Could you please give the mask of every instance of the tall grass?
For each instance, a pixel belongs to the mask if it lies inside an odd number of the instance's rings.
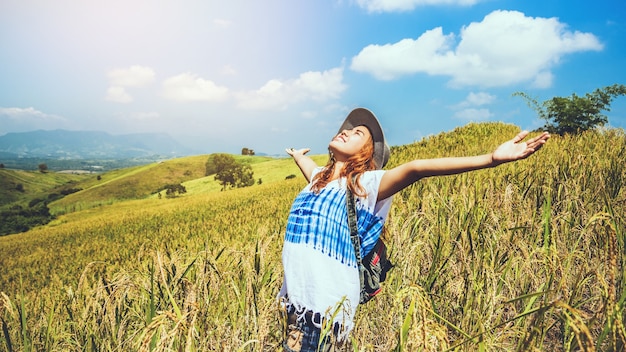
[[[620,129],[552,139],[540,153],[524,161],[462,175],[422,180],[396,195],[388,223],[391,260],[396,264],[378,297],[360,308],[352,340],[357,351],[471,351],[520,350],[611,351],[624,349],[626,311],[624,194],[626,137]],[[1,239],[0,320],[2,327],[0,350],[197,351],[272,351],[280,348],[281,326],[275,297],[282,281],[280,253],[288,207],[303,183],[301,178],[227,192],[193,194],[176,199],[132,201],[66,215],[54,225]],[[515,127],[501,124],[474,124],[410,145],[393,148],[390,167],[411,159],[487,152],[517,131]]]
[[[521,350],[612,350],[622,348],[624,343],[624,306],[610,292],[624,292],[624,194],[622,187],[626,173],[623,164],[626,142],[623,131],[608,131],[552,140],[545,150],[535,157],[518,163],[464,175],[422,181],[396,198],[392,226],[395,254],[405,266],[391,276],[401,274],[399,287],[415,284],[428,290],[435,314],[445,318],[453,348]],[[473,131],[472,137],[480,139],[496,133],[492,131]],[[410,155],[393,159],[406,160]]]

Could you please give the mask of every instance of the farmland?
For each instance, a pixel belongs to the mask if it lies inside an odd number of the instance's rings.
[[[72,178],[72,186],[83,189],[49,205],[57,217],[53,222],[21,234],[0,237],[0,321],[2,328],[0,351],[44,350],[91,351],[275,351],[280,346],[281,330],[276,295],[282,282],[280,256],[285,224],[291,201],[306,182],[290,159],[257,158],[249,161],[260,184],[222,192],[215,179],[203,175],[205,155],[113,171],[96,180],[94,176]],[[626,136],[622,130],[606,130],[553,138],[539,153],[526,160],[461,175],[421,180],[395,196],[387,226],[391,258],[395,265],[379,297],[359,308],[352,341],[357,351],[587,350],[609,351],[625,348],[626,290],[624,278],[626,193]],[[412,159],[486,153],[519,131],[515,126],[498,123],[472,124],[407,145],[393,147],[389,168]],[[159,198],[154,192],[160,185],[180,181],[188,192],[175,198]],[[322,165],[326,156],[314,157]]]

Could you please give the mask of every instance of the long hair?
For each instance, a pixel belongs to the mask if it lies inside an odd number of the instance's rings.
[[[362,174],[367,171],[376,169],[376,165],[373,159],[374,145],[371,135],[368,140],[360,151],[348,159],[340,171],[340,178],[346,177],[347,183],[347,187],[355,195],[362,197],[367,196],[359,181]],[[315,175],[312,181],[313,183],[311,190],[317,193],[322,189],[330,182],[335,170],[336,165],[336,161],[331,151],[329,153],[329,161],[321,172]]]

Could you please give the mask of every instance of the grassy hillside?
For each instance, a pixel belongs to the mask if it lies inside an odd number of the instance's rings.
[[[151,196],[156,197],[157,191],[167,184],[183,184],[189,195],[200,193],[220,191],[221,187],[218,181],[214,180],[214,175],[205,176],[205,164],[209,155],[195,156],[175,159],[141,166],[108,172],[102,175],[97,179],[95,175],[89,180],[78,185],[85,190],[66,197],[49,205],[54,214],[61,214],[131,199],[143,199]],[[255,178],[267,183],[282,180],[287,176],[298,172],[289,158],[279,159],[256,156],[233,156],[240,162],[251,165]],[[326,156],[314,156],[321,163],[325,163]]]
[[[11,203],[26,204],[33,198],[45,198],[50,194],[64,187],[72,187],[84,180],[86,176],[80,175],[54,173],[50,172],[42,173],[38,171],[28,171],[18,170],[0,169],[0,209],[4,206]]]
[[[168,184],[179,183],[203,177],[207,156],[194,156],[118,170],[100,175],[99,179],[94,176],[91,181],[83,184],[83,191],[69,196],[52,204],[51,208],[54,213],[60,213],[90,208],[92,207],[124,200],[145,198],[155,193],[162,187]]]
[[[292,200],[305,182],[291,160],[264,160],[252,165],[261,185],[219,193],[213,179],[191,169],[193,164],[203,170],[204,155],[173,165],[149,165],[108,174],[65,199],[54,207],[67,211],[54,222],[23,234],[0,238],[0,316],[4,331],[0,339],[0,350],[188,350],[259,351],[275,350],[280,342],[280,327],[275,297],[282,281],[280,254],[286,217]],[[626,192],[623,186],[626,179],[626,137],[621,129],[600,133],[592,131],[576,137],[553,138],[541,152],[527,160],[462,175],[421,180],[395,197],[387,227],[392,260],[396,265],[378,298],[359,309],[353,341],[364,351],[521,350],[620,350],[626,341],[624,330],[626,290],[624,281]],[[486,153],[518,132],[515,126],[497,124],[472,124],[413,144],[393,148],[389,167],[416,158]],[[189,193],[171,200],[148,196],[169,175],[184,183]],[[136,193],[140,199],[121,201],[115,189],[143,187]],[[70,213],[72,196],[77,207]],[[318,163],[324,163],[326,156],[318,156]],[[290,174],[299,175],[294,179],[284,180]],[[193,174],[185,181],[186,170]]]

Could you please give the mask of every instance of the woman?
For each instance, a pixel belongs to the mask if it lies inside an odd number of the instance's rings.
[[[523,131],[511,140],[501,145],[492,153],[477,156],[414,160],[388,170],[382,170],[390,156],[382,128],[373,113],[363,108],[357,108],[349,114],[328,147],[330,158],[326,166],[318,167],[312,159],[305,155],[310,149],[287,149],[309,183],[294,200],[288,219],[282,256],[284,272],[284,281],[279,296],[286,312],[286,332],[283,346],[286,351],[330,351],[347,347],[346,338],[353,326],[353,320],[360,297],[360,282],[354,248],[350,238],[346,202],[347,188],[355,195],[361,252],[364,257],[372,249],[381,234],[394,194],[424,177],[450,175],[494,166],[528,157],[543,146],[550,136],[547,132],[523,142],[529,132]]]

